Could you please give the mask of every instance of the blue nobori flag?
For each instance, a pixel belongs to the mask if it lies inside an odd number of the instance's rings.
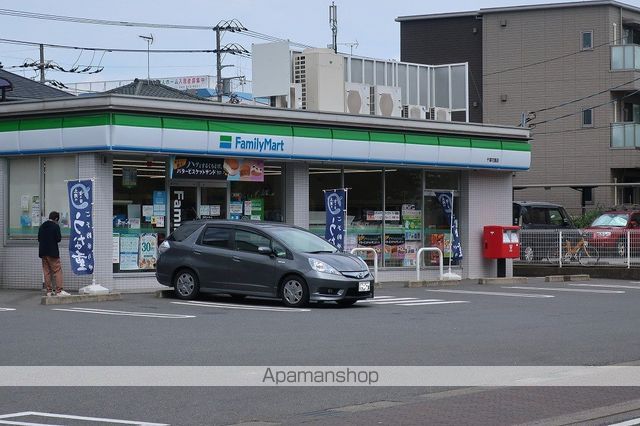
[[[462,259],[463,256],[458,228],[458,222],[453,212],[453,192],[435,192],[436,197],[441,205],[445,214],[447,221],[450,223],[452,259]]]
[[[83,275],[92,274],[94,267],[93,244],[93,218],[92,214],[93,194],[93,185],[91,180],[81,180],[67,182],[70,211],[70,226],[69,247],[71,266],[74,273],[78,275]]]
[[[326,217],[325,240],[336,246],[339,250],[344,251],[345,227],[346,190],[344,189],[335,189],[333,190],[324,190],[325,199]]]

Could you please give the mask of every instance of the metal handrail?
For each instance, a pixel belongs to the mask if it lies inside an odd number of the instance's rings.
[[[439,248],[435,247],[423,247],[418,250],[416,257],[416,265],[417,281],[420,281],[420,268],[422,257],[421,259],[421,254],[426,251],[430,251],[432,252],[437,251],[439,259],[439,274],[440,272],[439,279],[442,280],[443,278],[443,253]]]
[[[373,260],[374,266],[374,283],[375,285],[378,281],[378,268],[377,253],[375,249],[370,247],[356,247],[351,250],[351,254],[354,254],[359,251],[364,252],[373,252],[374,254]]]

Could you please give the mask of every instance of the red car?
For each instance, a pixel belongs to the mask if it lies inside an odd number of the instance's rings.
[[[598,248],[601,254],[616,255],[622,257],[626,257],[627,253],[627,236],[629,230],[636,230],[640,229],[640,209],[638,210],[614,210],[605,212],[598,217],[594,221],[587,230],[588,242]],[[640,241],[637,232],[631,232],[631,241],[633,248],[640,247]]]

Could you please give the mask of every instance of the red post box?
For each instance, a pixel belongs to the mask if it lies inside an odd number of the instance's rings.
[[[518,232],[520,228],[516,226],[489,225],[484,227],[483,238],[483,254],[485,258],[493,259],[520,258],[520,246]]]

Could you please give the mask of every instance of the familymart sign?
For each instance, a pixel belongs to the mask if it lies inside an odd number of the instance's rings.
[[[219,145],[220,149],[232,149],[239,152],[278,153],[285,152],[285,141],[282,137],[278,138],[270,137],[264,137],[256,136],[252,138],[243,138],[243,136],[220,135],[220,141]]]

